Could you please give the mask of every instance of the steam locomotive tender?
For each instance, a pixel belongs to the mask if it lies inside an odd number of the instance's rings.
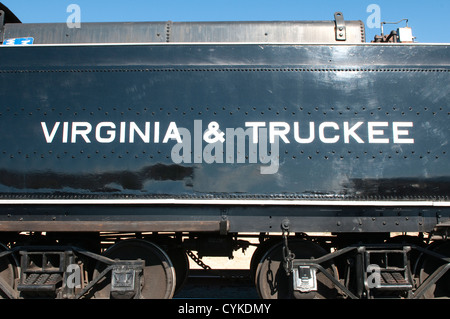
[[[447,240],[450,223],[450,126],[450,47],[445,44],[415,44],[408,27],[366,44],[364,23],[345,20],[341,12],[331,21],[256,22],[203,22],[82,23],[81,28],[70,28],[65,24],[22,24],[4,5],[1,9],[0,83],[0,296],[6,298],[172,298],[181,288],[189,273],[188,256],[233,256],[233,252],[257,244],[249,269],[261,298],[433,298],[450,296],[450,245]]]

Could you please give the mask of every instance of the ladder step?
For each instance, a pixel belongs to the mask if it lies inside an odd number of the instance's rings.
[[[55,273],[51,274],[45,273],[41,274],[33,273],[28,275],[27,275],[23,283],[19,284],[17,288],[20,291],[27,291],[31,292],[42,291],[56,291],[56,286],[62,279],[62,275]]]
[[[406,279],[402,273],[398,272],[381,272],[380,285],[379,289],[394,290],[407,290],[412,289],[412,284]]]

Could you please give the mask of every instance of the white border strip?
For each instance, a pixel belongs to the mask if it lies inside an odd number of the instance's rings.
[[[354,206],[393,207],[450,207],[450,202],[446,201],[439,202],[433,201],[364,201],[328,200],[255,200],[249,199],[245,200],[239,199],[235,200],[231,199],[227,200],[219,199],[131,199],[41,199],[7,199],[5,200],[0,200],[0,205],[236,205],[249,206],[253,205],[260,206],[335,206],[339,207],[344,206]]]

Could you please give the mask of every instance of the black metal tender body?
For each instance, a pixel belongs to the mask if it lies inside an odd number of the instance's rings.
[[[171,298],[186,278],[185,250],[197,250],[199,255],[231,255],[233,250],[249,244],[236,238],[242,233],[256,233],[262,240],[252,262],[252,272],[262,298],[346,296],[356,298],[383,296],[387,293],[406,297],[438,296],[445,289],[447,264],[438,262],[450,252],[445,242],[450,219],[449,103],[449,45],[425,44],[363,43],[364,29],[360,22],[344,22],[338,14],[335,21],[314,23],[177,23],[83,24],[80,29],[69,29],[64,25],[5,24],[2,31],[4,45],[0,49],[0,228],[3,247],[0,286],[3,296],[13,298],[49,295],[56,298],[95,297]],[[138,258],[161,265],[153,275],[157,282],[142,288],[139,280],[150,275]],[[116,240],[132,233],[133,239],[116,244],[102,254],[100,243],[102,236]],[[279,290],[273,291],[266,275],[277,264]],[[32,37],[33,45],[11,46],[7,40]],[[390,233],[419,233],[413,236],[391,237]],[[311,35],[311,29],[330,37]],[[310,232],[329,234],[306,237]],[[22,274],[14,274],[19,263]],[[79,267],[89,269],[86,277]],[[417,275],[420,287],[412,280]]]

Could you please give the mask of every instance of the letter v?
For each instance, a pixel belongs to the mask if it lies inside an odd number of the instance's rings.
[[[41,122],[41,124],[45,138],[47,143],[52,143],[60,124],[60,122],[56,122],[53,128],[51,133],[49,134],[47,126],[45,122]]]

